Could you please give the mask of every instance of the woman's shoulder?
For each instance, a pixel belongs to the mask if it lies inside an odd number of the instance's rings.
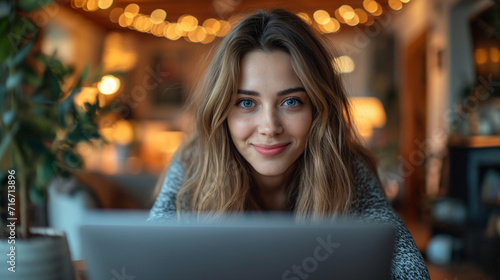
[[[155,202],[153,206],[150,211],[148,221],[159,221],[176,217],[177,208],[176,203],[177,194],[183,183],[184,179],[185,167],[180,158],[178,157],[173,157],[164,177],[160,179],[161,189],[159,192]]]
[[[360,157],[355,157],[351,165],[353,169],[352,171],[353,177],[354,186],[356,191],[369,190],[381,189],[379,179],[376,168],[376,165],[368,162]]]
[[[391,273],[391,279],[429,279],[429,275],[424,261],[411,235],[397,214],[392,208],[386,198],[375,171],[372,171],[368,164],[361,159],[356,159],[353,163],[355,178],[355,188],[351,214],[363,220],[380,223],[389,224],[395,228],[395,239],[394,250]]]
[[[353,194],[352,207],[351,211],[354,213],[364,212],[368,210],[383,209],[390,209],[390,206],[386,198],[385,193],[382,187],[376,170],[372,170],[369,163],[360,158],[355,158],[352,165],[353,171]],[[373,213],[377,215],[381,213]]]
[[[170,173],[175,173],[184,174],[185,170],[185,165],[184,163],[179,156],[175,156],[171,161],[169,166],[167,174]]]

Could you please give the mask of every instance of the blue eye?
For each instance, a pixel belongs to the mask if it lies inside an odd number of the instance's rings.
[[[286,106],[295,107],[301,105],[299,104],[303,104],[299,99],[295,98],[292,98],[285,100],[283,104]]]
[[[243,99],[239,101],[238,101],[237,105],[244,108],[250,108],[254,106],[254,102],[251,100],[247,99]]]

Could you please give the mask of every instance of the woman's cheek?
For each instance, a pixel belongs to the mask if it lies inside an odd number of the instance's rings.
[[[253,121],[252,118],[249,118],[241,116],[232,116],[229,120],[229,128],[232,135],[234,139],[234,137],[238,138],[238,140],[244,140],[240,138],[243,138],[247,137],[252,134]]]
[[[289,133],[295,135],[296,137],[303,138],[307,137],[309,133],[310,128],[312,124],[312,116],[309,114],[302,114],[292,117],[286,121],[286,125],[285,130]]]

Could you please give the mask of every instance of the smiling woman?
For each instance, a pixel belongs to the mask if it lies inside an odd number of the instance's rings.
[[[326,217],[353,216],[365,220],[390,224],[397,229],[391,272],[392,279],[428,279],[429,275],[423,259],[407,229],[388,203],[380,186],[373,157],[361,144],[352,124],[349,103],[339,75],[331,63],[332,57],[319,36],[299,17],[284,10],[274,10],[268,13],[261,11],[240,21],[224,39],[208,69],[198,94],[195,128],[189,139],[183,144],[158,184],[159,195],[151,211],[149,220],[154,221],[178,217],[185,212],[199,214],[210,213],[216,218],[228,213],[256,211],[285,211],[293,213],[299,219],[313,220]]]
[[[290,61],[290,55],[282,51],[265,52],[259,51],[251,51],[244,56],[241,63],[240,83],[235,104],[231,109],[227,121],[232,140],[237,150],[250,165],[252,174],[261,192],[261,197],[265,199],[264,194],[269,197],[284,195],[296,163],[297,159],[303,154],[312,120],[312,105],[302,83],[293,70]],[[267,203],[266,208],[270,208],[286,210],[286,204]]]

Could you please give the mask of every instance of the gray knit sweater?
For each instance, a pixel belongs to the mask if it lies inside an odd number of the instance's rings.
[[[356,161],[355,198],[354,196],[352,211],[353,216],[369,221],[390,224],[394,226],[396,230],[394,251],[392,260],[391,273],[391,279],[430,279],[426,265],[411,235],[401,220],[391,207],[385,197],[374,174],[360,161]],[[161,190],[153,207],[152,207],[148,221],[158,221],[176,218],[176,195],[182,184],[184,177],[184,168],[179,160],[174,160],[171,164]]]

